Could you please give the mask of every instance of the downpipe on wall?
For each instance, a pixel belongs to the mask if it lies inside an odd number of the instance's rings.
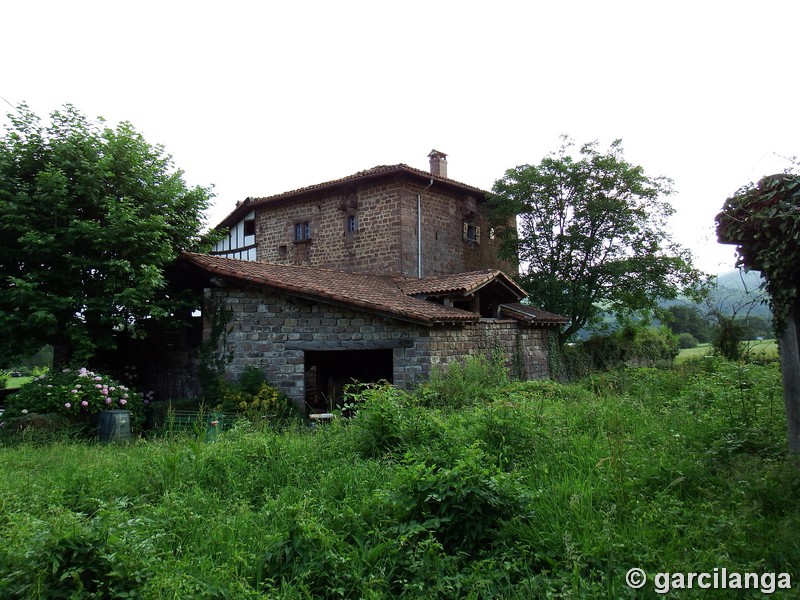
[[[418,226],[417,230],[418,244],[418,278],[422,278],[422,254],[421,231],[421,193],[417,193],[417,206]],[[434,184],[434,180],[432,178],[429,183],[423,190],[423,192],[430,188]]]

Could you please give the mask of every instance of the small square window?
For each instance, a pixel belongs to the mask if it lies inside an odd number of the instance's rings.
[[[462,237],[464,241],[473,243],[480,244],[480,227],[470,223],[464,222],[463,225],[463,233]]]
[[[311,235],[310,222],[300,222],[295,224],[295,241],[306,241],[311,239]]]

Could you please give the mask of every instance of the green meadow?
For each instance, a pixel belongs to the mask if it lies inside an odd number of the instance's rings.
[[[776,341],[772,338],[767,340],[760,340],[743,342],[745,353],[749,358],[757,361],[770,360],[777,360],[778,356],[778,349]],[[692,348],[682,349],[676,359],[676,363],[681,363],[687,360],[704,356],[710,355],[713,349],[710,343],[704,343]]]
[[[354,393],[355,416],[312,429],[300,425],[282,429],[242,420],[208,443],[202,433],[149,436],[124,443],[105,444],[33,430],[3,436],[0,458],[0,598],[658,598],[654,585],[659,573],[725,572],[788,574],[792,589],[776,589],[770,597],[795,598],[800,592],[800,483],[796,459],[787,455],[779,370],[776,364],[736,364],[711,358],[688,360],[671,369],[622,369],[563,386],[550,381],[506,382],[463,371],[408,394],[384,385]],[[763,589],[697,590],[671,587],[669,598],[761,598]],[[635,566],[649,577],[642,591],[629,589],[624,577]]]

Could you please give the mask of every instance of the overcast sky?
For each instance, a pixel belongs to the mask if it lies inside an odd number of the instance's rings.
[[[559,146],[561,133],[581,143],[598,139],[604,149],[614,138],[622,138],[627,160],[643,166],[647,174],[671,177],[678,193],[669,199],[676,209],[673,238],[694,250],[698,266],[710,272],[728,271],[734,264],[733,248],[716,245],[712,221],[726,198],[744,183],[788,167],[785,157],[800,154],[800,117],[797,26],[800,21],[800,3],[795,0],[663,1],[401,1],[135,1],[29,1],[4,3],[0,11],[0,97],[14,105],[26,101],[41,117],[69,102],[88,116],[130,121],[150,142],[164,145],[190,184],[213,185],[217,197],[208,222],[215,225],[244,197],[269,195],[345,176],[377,165],[402,163],[427,170],[427,154],[433,147],[448,154],[449,177],[487,190],[512,166],[536,163]]]

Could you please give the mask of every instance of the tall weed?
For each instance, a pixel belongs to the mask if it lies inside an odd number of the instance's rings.
[[[494,390],[509,383],[508,372],[501,355],[477,355],[465,357],[463,363],[455,361],[433,370],[428,382],[419,389],[417,395],[420,403],[424,406],[457,409],[483,404],[490,400]]]

